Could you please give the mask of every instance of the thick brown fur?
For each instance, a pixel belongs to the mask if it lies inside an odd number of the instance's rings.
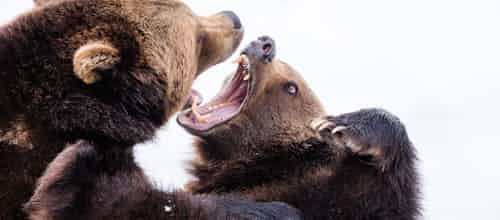
[[[187,129],[199,137],[195,145],[199,156],[193,163],[192,174],[198,179],[186,185],[190,191],[199,194],[209,194],[230,195],[257,201],[280,201],[285,202],[299,209],[303,214],[304,219],[333,219],[356,220],[397,219],[416,219],[420,216],[419,185],[416,167],[416,153],[403,125],[398,118],[384,110],[378,109],[366,109],[337,116],[320,116],[325,113],[320,102],[315,97],[312,91],[297,73],[289,66],[278,60],[267,63],[262,61],[262,45],[275,43],[266,36],[248,47],[244,52],[251,59],[253,87],[245,105],[237,116],[224,124],[203,132]],[[297,94],[293,95],[287,94],[286,86],[291,83],[297,86]]]
[[[251,44],[244,52],[250,60],[251,90],[238,115],[222,124],[205,131],[188,130],[200,138],[197,142],[198,158],[193,163],[192,174],[197,178],[186,187],[194,196],[184,192],[172,193],[157,191],[151,186],[130,181],[138,178],[133,172],[121,172],[119,163],[107,164],[99,161],[99,153],[88,154],[86,150],[72,152],[82,157],[59,156],[47,170],[30,204],[42,208],[33,213],[58,217],[52,219],[75,218],[78,213],[104,213],[95,218],[101,219],[114,212],[107,205],[93,206],[99,197],[104,204],[110,203],[124,213],[115,215],[126,219],[134,212],[147,212],[152,219],[162,218],[159,204],[179,208],[167,209],[174,219],[186,219],[187,212],[184,198],[207,201],[220,211],[212,212],[213,219],[224,219],[227,215],[248,216],[252,219],[277,219],[298,218],[295,210],[271,201],[284,202],[298,209],[304,219],[320,220],[329,219],[356,220],[398,219],[412,220],[419,216],[419,190],[415,151],[404,126],[397,117],[381,109],[367,109],[337,116],[327,116],[320,102],[299,74],[286,63],[274,59],[275,49],[274,41],[266,36]],[[210,213],[211,205],[203,204],[199,213]],[[235,197],[247,202],[242,209],[234,201]],[[86,143],[91,152],[101,149]],[[120,189],[125,189],[139,187],[131,192],[123,193]],[[79,163],[59,168],[57,164]],[[206,219],[201,216],[189,216],[193,219]],[[148,198],[163,198],[154,201]],[[81,148],[71,147],[68,151]],[[113,181],[108,180],[106,176],[111,176]],[[270,53],[269,44],[274,49]],[[233,198],[230,203],[225,198]],[[297,89],[289,90],[291,85]]]
[[[107,146],[107,150],[85,141],[81,141],[68,147],[52,162],[43,176],[35,193],[26,207],[31,219],[36,220],[59,219],[121,219],[179,219],[207,220],[218,219],[222,220],[239,219],[285,219],[289,220],[300,219],[300,213],[295,209],[283,203],[275,202],[258,203],[229,196],[223,197],[215,195],[195,195],[178,190],[162,191],[151,184],[146,177],[133,161],[132,150],[125,151],[114,146]]]
[[[344,219],[348,220],[395,219],[416,219],[420,216],[419,185],[415,162],[416,154],[401,122],[391,114],[379,109],[366,109],[333,117],[325,117],[322,123],[327,125],[318,131],[321,138],[313,138],[299,143],[283,145],[264,145],[246,156],[222,160],[203,157],[194,162],[192,173],[199,179],[189,184],[189,189],[198,194],[209,194],[230,195],[255,201],[282,201],[299,209],[303,214],[304,219]],[[221,142],[212,142],[205,138],[198,141],[197,148],[202,151],[219,147]],[[358,141],[363,143],[364,151],[350,144]],[[345,126],[349,129],[332,133],[336,126]],[[235,144],[231,146],[239,149],[248,147]],[[374,148],[381,151],[368,150]],[[382,152],[376,154],[371,152]]]
[[[206,69],[224,60],[236,49],[242,37],[241,24],[225,12],[208,17],[198,17],[181,2],[170,0],[38,0],[37,7],[0,28],[0,143],[0,219],[24,219],[20,206],[28,200],[35,187],[35,182],[52,159],[68,144],[80,139],[87,139],[97,143],[112,143],[125,149],[153,137],[156,129],[165,123],[170,116],[181,107],[196,76]]]

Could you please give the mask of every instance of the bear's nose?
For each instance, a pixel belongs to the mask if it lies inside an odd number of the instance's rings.
[[[260,41],[261,41],[261,48],[263,55],[262,55],[264,59],[265,59],[269,62],[271,62],[274,58],[276,54],[276,47],[275,42],[271,37],[267,36],[262,36],[257,39]]]
[[[238,30],[242,28],[242,24],[240,18],[232,11],[222,11],[221,13],[228,17],[232,20],[233,24],[233,28]]]
[[[249,46],[243,50],[243,54],[244,54],[257,58],[263,62],[267,64],[267,63],[271,63],[274,58],[276,55],[276,46],[275,42],[271,37],[267,36],[261,36],[256,40],[252,42],[251,42]]]

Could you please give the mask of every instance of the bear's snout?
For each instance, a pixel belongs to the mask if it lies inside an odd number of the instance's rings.
[[[221,13],[226,16],[230,18],[233,24],[233,28],[237,30],[241,29],[242,28],[242,24],[240,18],[232,11],[222,11]]]
[[[270,37],[268,36],[261,36],[256,40],[252,42],[249,46],[245,48],[242,54],[246,54],[248,56],[256,58],[266,64],[271,63],[274,58],[276,55],[276,44],[274,40]]]

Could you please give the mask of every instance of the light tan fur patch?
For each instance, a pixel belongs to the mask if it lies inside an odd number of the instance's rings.
[[[117,49],[107,43],[103,42],[93,42],[83,46],[76,51],[73,61],[74,71],[77,77],[81,79],[84,83],[88,84],[92,84],[100,81],[103,77],[96,71],[110,69],[120,61],[119,52]]]

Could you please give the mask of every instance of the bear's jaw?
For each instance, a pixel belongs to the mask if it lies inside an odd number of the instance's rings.
[[[203,105],[199,105],[201,102],[201,96],[197,94],[192,95],[190,100],[191,108],[180,113],[177,119],[178,123],[189,131],[193,133],[205,132],[232,119],[240,113],[248,98],[252,87],[250,71],[250,61],[246,55],[243,54],[234,62],[238,64],[237,70],[231,80],[226,83],[218,94],[209,102]]]

